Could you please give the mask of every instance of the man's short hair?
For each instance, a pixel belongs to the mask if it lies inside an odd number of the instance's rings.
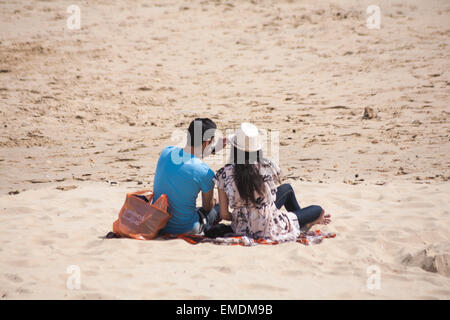
[[[197,147],[202,145],[204,141],[209,141],[214,135],[215,130],[217,127],[215,123],[211,119],[207,118],[195,118],[190,124],[188,129],[187,140],[187,144],[191,146]]]

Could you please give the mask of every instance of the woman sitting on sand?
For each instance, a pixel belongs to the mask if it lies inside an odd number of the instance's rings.
[[[218,186],[219,195],[220,213],[222,219],[232,221],[231,227],[236,234],[279,241],[295,241],[300,233],[300,228],[307,230],[314,224],[328,224],[330,220],[330,215],[324,215],[324,210],[319,206],[311,206],[301,209],[297,202],[293,189],[289,184],[283,184],[277,188],[275,182],[280,183],[280,168],[270,160],[263,158],[258,130],[256,126],[249,123],[242,123],[240,128],[229,140],[231,147],[230,162],[218,171],[215,176],[215,180]],[[287,211],[279,210],[284,205]],[[229,212],[229,206],[233,211]]]

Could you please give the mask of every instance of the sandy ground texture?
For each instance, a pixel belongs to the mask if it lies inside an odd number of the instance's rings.
[[[192,245],[182,240],[165,240],[143,241],[128,239],[101,239],[110,229],[124,198],[125,189],[98,183],[83,182],[79,188],[62,192],[47,188],[25,192],[13,197],[6,195],[0,197],[2,230],[0,252],[0,296],[5,299],[51,298],[56,299],[295,299],[377,299],[381,298],[412,299],[446,299],[450,298],[449,211],[450,184],[416,185],[400,182],[396,187],[362,186],[335,184],[294,183],[303,206],[319,202],[336,217],[333,223],[319,229],[338,233],[336,238],[324,240],[321,244],[306,246],[296,243],[248,247],[207,244]],[[77,271],[79,269],[80,289],[75,288]]]
[[[83,182],[79,188],[63,192],[48,188],[24,192],[13,198],[7,195],[1,196],[1,219],[2,231],[0,251],[0,296],[5,299],[51,298],[56,299],[314,299],[377,299],[381,298],[412,299],[446,299],[450,298],[449,211],[449,184],[417,185],[401,183],[396,186],[369,186],[364,188],[360,186],[336,184],[294,183],[303,206],[320,202],[336,218],[332,224],[319,229],[338,233],[336,238],[323,240],[322,244],[307,246],[296,243],[248,247],[207,244],[192,245],[182,240],[165,240],[143,241],[128,239],[103,239],[111,226],[123,201],[126,189],[98,183]],[[80,288],[75,289],[77,270],[79,270]]]
[[[450,298],[449,252],[450,101],[450,3],[444,0],[376,1],[381,10],[381,29],[368,29],[366,8],[374,1],[304,1],[78,1],[81,12],[81,30],[68,30],[66,23],[70,1],[0,1],[0,266],[0,298],[414,298]],[[179,134],[194,117],[212,117],[222,131],[235,129],[241,121],[249,121],[279,136],[278,159],[287,181],[293,184],[302,205],[321,204],[333,217],[333,223],[322,229],[335,231],[339,236],[312,247],[291,244],[269,247],[241,248],[206,245],[192,246],[182,241],[150,242],[99,239],[110,229],[127,191],[151,188],[158,154],[164,146],[179,143]],[[67,290],[68,265],[79,265],[83,277],[81,290]],[[381,290],[366,289],[367,269],[371,264],[381,267]],[[222,165],[224,156],[206,159],[215,171]],[[200,266],[208,269],[206,278],[199,272]],[[374,110],[364,117],[365,107]]]

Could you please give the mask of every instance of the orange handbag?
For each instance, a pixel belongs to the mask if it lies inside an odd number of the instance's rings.
[[[171,216],[171,214],[167,212],[168,204],[168,200],[167,195],[163,194],[152,204],[154,193],[149,190],[144,190],[127,194],[125,202],[120,211],[118,218],[113,224],[113,232],[119,236],[132,238],[140,240],[150,240],[156,238],[159,232],[167,223]]]

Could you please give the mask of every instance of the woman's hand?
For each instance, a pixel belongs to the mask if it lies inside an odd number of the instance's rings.
[[[218,197],[215,193],[214,195],[213,200],[213,207],[219,203]]]

